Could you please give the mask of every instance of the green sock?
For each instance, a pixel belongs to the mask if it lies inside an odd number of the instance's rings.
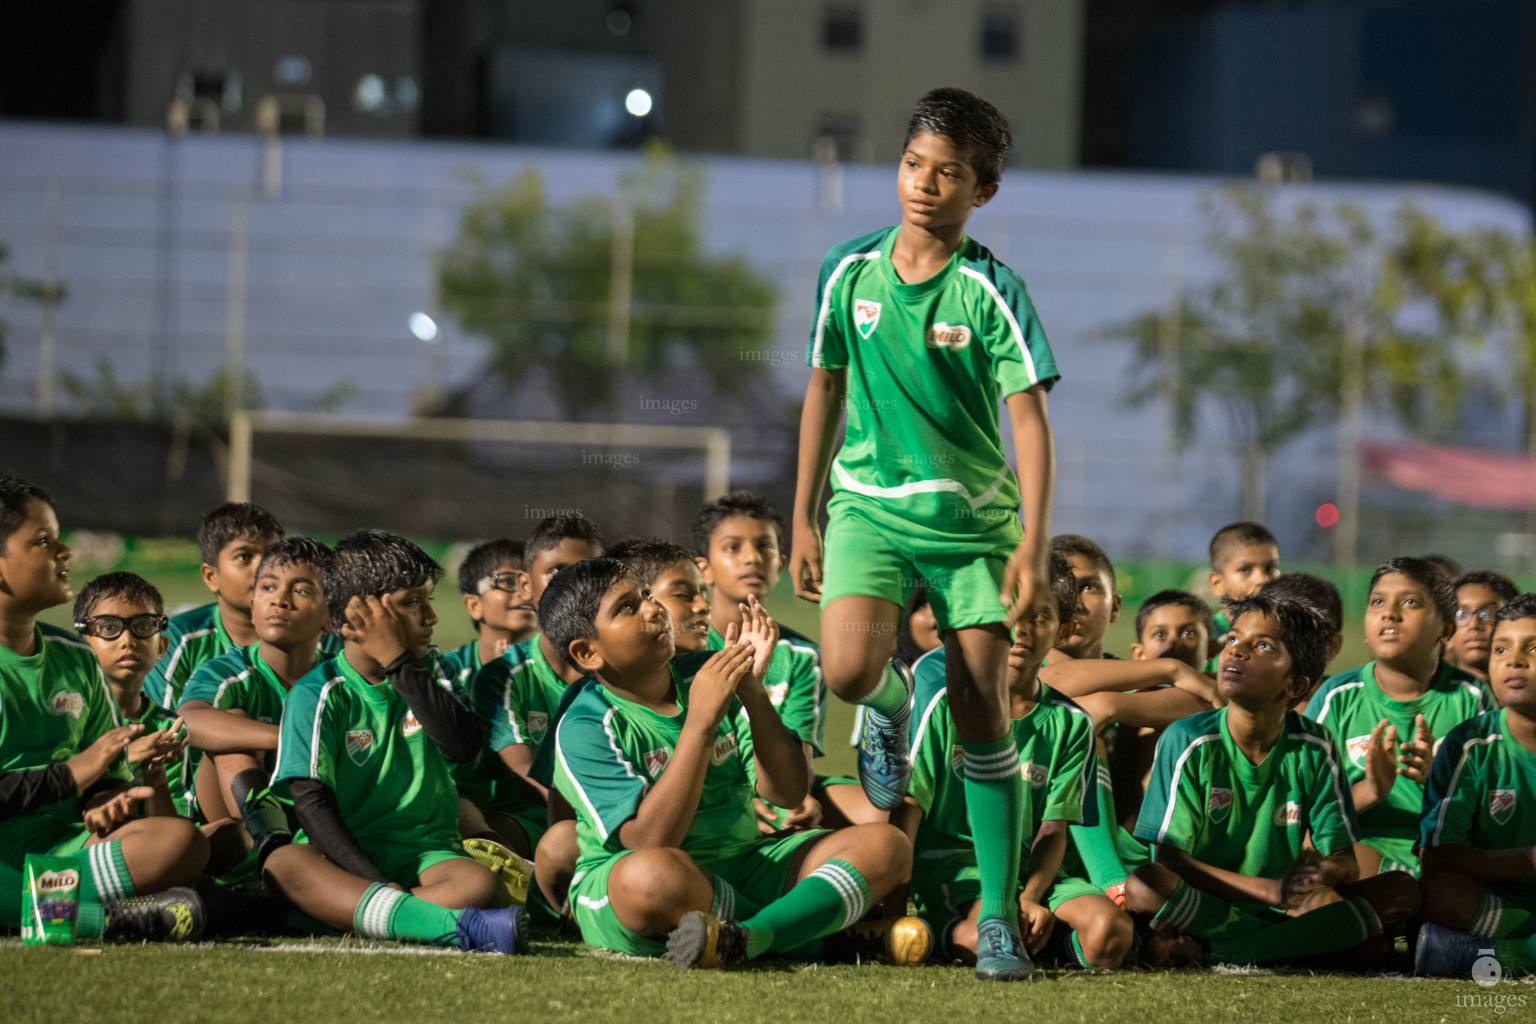
[[[1126,881],[1127,871],[1118,855],[1116,831],[1120,828],[1115,818],[1109,768],[1106,758],[1097,757],[1096,802],[1099,820],[1098,825],[1093,827],[1074,825],[1069,827],[1069,837],[1079,856],[1090,882],[1106,891]]]
[[[741,923],[747,932],[747,955],[752,958],[769,951],[784,953],[841,930],[862,918],[872,901],[868,882],[853,865],[841,859],[831,859],[808,875],[785,894]]]
[[[1529,922],[1533,914],[1522,906],[1508,904],[1500,897],[1484,889],[1479,904],[1472,926],[1468,930],[1469,934],[1493,937],[1507,936]]]
[[[1273,921],[1180,882],[1165,904],[1153,917],[1209,942],[1212,962],[1232,964],[1260,964],[1346,950],[1382,933],[1381,925],[1370,905],[1360,898],[1348,898],[1295,917]]]
[[[872,690],[856,703],[870,708],[888,718],[897,718],[906,713],[911,696],[905,685],[893,669],[888,664],[884,669],[880,680]]]
[[[1524,972],[1536,971],[1536,936],[1517,939],[1499,939],[1493,943],[1496,958],[1504,969],[1512,969]]]
[[[1023,845],[1024,789],[1017,749],[1011,733],[992,743],[963,743],[964,794],[967,802],[967,817],[973,839],[981,885],[979,919],[1000,918],[1016,923],[1020,864]]]
[[[403,940],[438,946],[456,946],[459,911],[443,908],[405,892],[376,883],[370,886],[358,903],[354,913],[354,930],[361,936],[372,939]]]

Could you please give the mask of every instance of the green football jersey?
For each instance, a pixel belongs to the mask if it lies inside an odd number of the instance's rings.
[[[258,643],[242,648],[237,647],[205,663],[195,671],[183,690],[181,702],[204,701],[220,711],[239,711],[256,721],[272,725],[280,725],[289,691],[260,656]],[[275,752],[267,752],[265,766],[269,772],[275,768]]]
[[[1228,709],[1224,708],[1182,718],[1168,727],[1158,741],[1152,772],[1134,834],[1137,839],[1178,849],[1211,866],[1258,878],[1280,878],[1289,869],[1310,835],[1313,846],[1327,857],[1357,842],[1359,831],[1336,741],[1320,724],[1288,711],[1279,737],[1260,765],[1251,764],[1232,739],[1227,722]]]
[[[172,617],[164,634],[168,642],[167,651],[148,674],[143,685],[143,693],[164,708],[173,709],[179,706],[186,683],[200,666],[234,648],[234,644],[223,626],[217,602],[212,602]]]
[[[480,668],[469,680],[463,700],[489,728],[489,750],[495,754],[516,744],[526,745],[536,758],[566,687],[542,654],[536,637],[510,646],[503,654]],[[513,813],[530,805],[515,787],[497,785],[494,779],[484,777],[471,765],[462,765],[453,773],[461,795],[480,805],[491,805]]]
[[[677,744],[687,712],[689,689],[698,661],[685,671],[676,660],[669,667],[676,690],[677,713],[669,717],[618,696],[594,680],[581,682],[554,728],[554,785],[576,811],[579,848],[578,872],[586,872],[623,849],[619,836],[620,826],[634,815],[653,782],[661,777]],[[760,838],[753,803],[755,777],[737,730],[743,728],[740,701],[734,700],[718,726],[699,802],[681,847],[704,868],[754,845]]]
[[[1328,728],[1346,754],[1346,775],[1350,786],[1363,779],[1370,734],[1382,718],[1396,726],[1399,742],[1412,740],[1415,716],[1423,715],[1436,744],[1456,725],[1498,706],[1486,684],[1462,671],[1444,663],[1425,695],[1412,701],[1391,701],[1374,680],[1375,661],[1325,680],[1309,702],[1305,715]],[[1416,840],[1422,815],[1423,787],[1399,773],[1387,798],[1359,814],[1361,833],[1365,838]]]
[[[478,640],[473,640],[453,650],[440,653],[443,665],[452,683],[452,691],[457,695],[463,695],[468,689],[470,681],[482,667],[479,657]]]
[[[39,623],[36,627],[34,654],[24,657],[0,646],[0,771],[25,770],[67,761],[121,723],[119,710],[91,647],[74,633]],[[19,870],[24,853],[44,851],[81,827],[81,812],[77,800],[69,798],[20,817],[7,819],[0,829],[0,859]],[[130,777],[125,758],[119,757],[104,777],[127,783]]]
[[[1044,821],[1096,822],[1094,732],[1091,716],[1068,699],[1040,682],[1038,700],[1026,715],[1010,722],[1025,787],[1024,831],[1018,841],[1027,849]],[[912,774],[909,793],[924,813],[915,844],[915,855],[973,845],[964,789],[963,750],[951,718],[945,681],[945,651],[941,646],[920,658],[913,669],[916,680],[912,734]]]
[[[827,691],[823,680],[818,646],[807,637],[780,624],[780,636],[765,675],[764,686],[773,705],[787,729],[803,742],[811,745],[817,757],[823,754]],[[707,645],[709,651],[718,651],[724,648],[724,638],[710,626]]]
[[[1020,490],[1006,459],[999,426],[999,399],[1039,384],[1049,388],[1059,377],[1054,358],[1023,281],[975,240],[966,237],[944,268],[925,281],[907,285],[895,273],[890,254],[899,230],[893,226],[832,248],[822,263],[807,361],[812,368],[847,369],[846,439],[830,470],[836,499],[884,514],[886,526],[941,540],[957,533],[986,534],[1002,526],[1016,530]]]
[[[193,783],[192,758],[193,752],[190,748],[181,756],[166,765],[167,783],[178,815],[188,816],[196,803]],[[162,707],[141,692],[142,708],[137,716],[127,712],[119,703],[119,711],[123,724],[138,724],[144,727],[141,737],[151,732],[167,730],[173,725],[177,717],[177,712]],[[130,766],[135,784],[141,782],[141,775],[136,766]]]
[[[294,779],[313,778],[329,786],[336,795],[341,817],[365,852],[406,842],[453,849],[459,840],[457,796],[447,762],[406,703],[389,682],[371,685],[343,657],[325,661],[293,686],[283,710],[273,783],[284,797]]]
[[[1463,845],[1486,850],[1523,848],[1536,844],[1536,755],[1507,732],[1508,709],[1488,711],[1453,728],[1442,740],[1425,787],[1419,846]],[[1536,879],[1527,878],[1488,884],[1494,891],[1528,901],[1536,901]]]

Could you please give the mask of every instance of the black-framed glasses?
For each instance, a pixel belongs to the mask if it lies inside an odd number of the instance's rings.
[[[136,638],[149,639],[164,631],[168,625],[168,618],[162,614],[143,613],[126,619],[112,615],[91,616],[75,622],[75,629],[84,636],[94,636],[106,640],[112,640],[121,636],[125,629]]]
[[[512,570],[495,572],[478,580],[477,591],[482,594],[491,589],[496,589],[507,593],[516,594],[524,590],[529,582],[528,574],[520,570]]]
[[[1458,625],[1465,625],[1475,619],[1480,625],[1492,626],[1499,609],[1482,609],[1478,610],[1458,608],[1455,614],[1455,620]]]

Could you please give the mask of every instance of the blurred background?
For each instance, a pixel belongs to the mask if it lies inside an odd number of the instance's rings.
[[[684,538],[700,500],[728,485],[763,490],[788,510],[816,275],[827,247],[895,221],[894,168],[913,101],[940,84],[970,88],[997,104],[1014,126],[1015,158],[996,199],[971,220],[972,233],[1026,279],[1064,376],[1049,398],[1060,463],[1055,528],[1095,537],[1119,564],[1128,608],[1158,585],[1198,581],[1209,535],[1235,518],[1263,519],[1279,537],[1284,564],[1323,566],[1358,607],[1361,571],[1392,555],[1433,551],[1536,584],[1536,276],[1530,209],[1536,197],[1536,13],[1516,0],[291,0],[82,0],[0,5],[0,465],[50,489],[88,569],[118,566],[191,581],[199,515],[232,494],[266,505],[293,531],[327,536],[375,525],[422,537],[447,561],[470,539],[526,535],[543,515],[578,508],[614,540],[634,532]]]

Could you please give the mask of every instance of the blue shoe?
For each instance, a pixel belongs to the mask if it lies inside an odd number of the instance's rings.
[[[457,934],[460,949],[469,952],[488,952],[515,955],[527,953],[528,935],[527,914],[524,906],[513,906],[507,908],[484,910],[469,908],[462,910],[458,919]]]
[[[1474,965],[1483,954],[1492,957],[1494,941],[1490,938],[1458,932],[1433,924],[1427,923],[1421,926],[1415,948],[1414,971],[1415,976],[1472,979]]]
[[[893,810],[901,804],[907,792],[911,775],[909,723],[911,695],[915,687],[911,669],[901,659],[892,658],[890,665],[906,688],[908,699],[897,716],[887,716],[865,706],[857,763],[859,780],[865,794],[875,808],[884,811]]]
[[[1010,922],[1000,918],[987,918],[978,923],[977,931],[975,976],[980,980],[993,981],[1019,981],[1028,979],[1036,968],[1025,949],[1018,931]]]

